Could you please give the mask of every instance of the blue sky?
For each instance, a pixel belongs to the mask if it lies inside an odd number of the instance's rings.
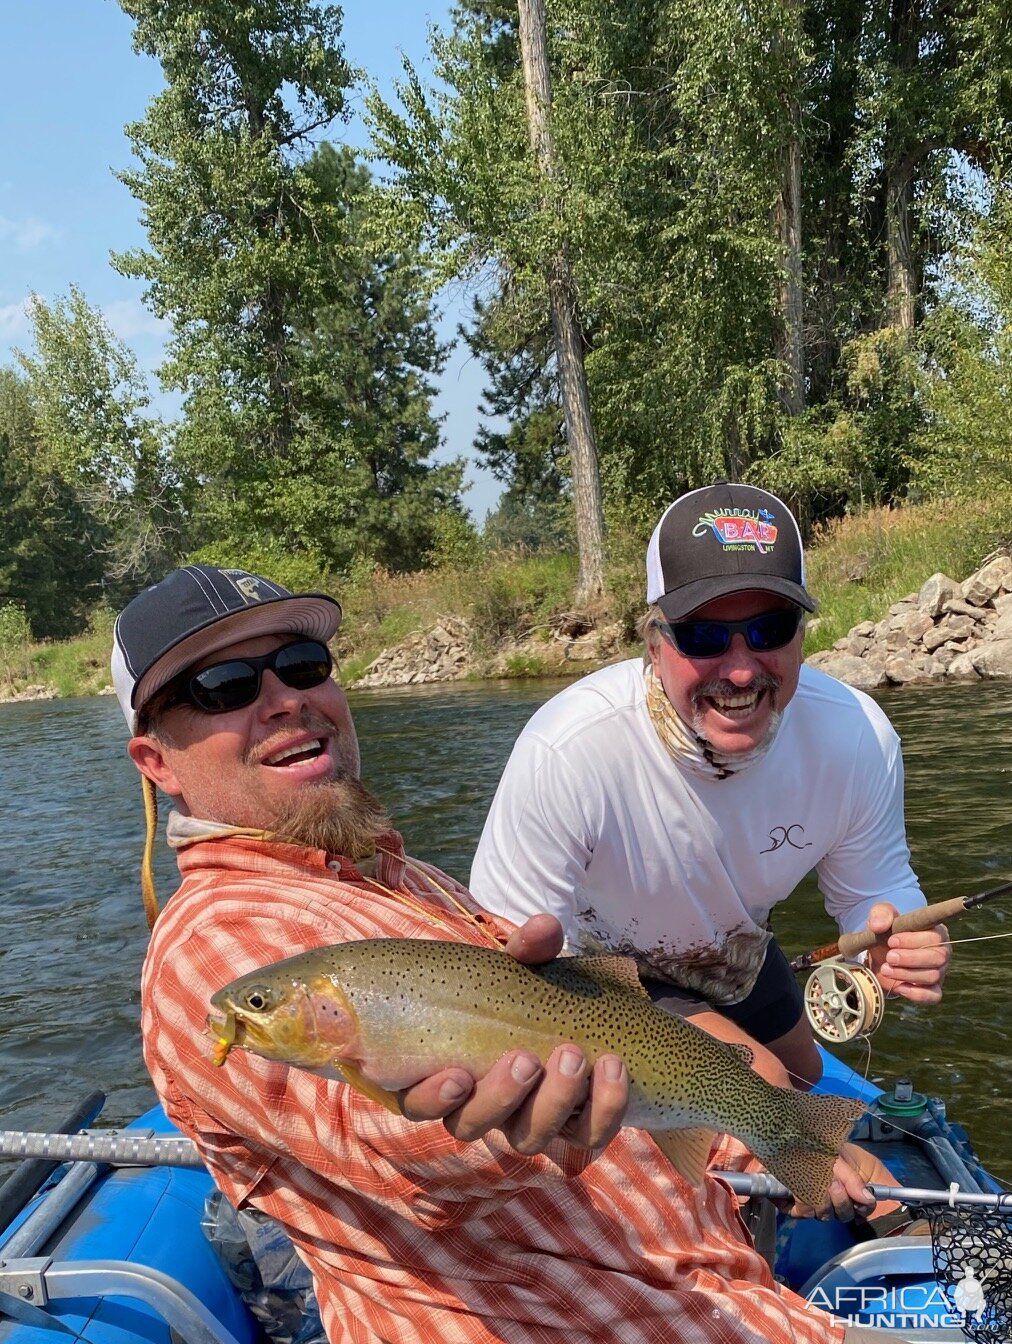
[[[12,347],[26,347],[31,337],[24,302],[33,291],[51,302],[77,285],[149,372],[158,365],[164,333],[142,302],[143,285],[115,273],[108,254],[145,243],[136,201],[112,174],[132,162],[123,127],[141,116],[162,83],[159,64],[132,51],[132,23],[114,0],[6,0],[0,6],[0,300],[0,365],[13,363]],[[430,69],[426,37],[430,24],[448,27],[449,5],[436,0],[349,0],[344,9],[345,52],[352,65],[364,68],[387,94],[400,73],[402,52],[423,74]],[[443,456],[468,455],[478,418],[483,372],[465,348],[456,348],[441,379],[437,410],[445,415]],[[495,506],[500,488],[490,475],[471,464],[466,502],[478,523]],[[449,339],[463,315],[454,301],[449,299],[439,331]],[[361,145],[364,132],[355,120],[347,128],[335,123],[330,137]]]

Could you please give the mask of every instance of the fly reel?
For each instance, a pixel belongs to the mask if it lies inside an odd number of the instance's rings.
[[[815,1035],[825,1042],[834,1045],[871,1035],[884,1020],[885,994],[873,973],[861,964],[833,958],[823,962],[812,971],[805,988],[804,998],[806,1015]]]

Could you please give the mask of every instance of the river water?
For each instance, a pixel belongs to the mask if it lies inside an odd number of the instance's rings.
[[[108,1094],[101,1124],[122,1123],[152,1103],[138,1041],[138,979],[147,936],[136,875],[144,825],[138,777],[124,751],[125,727],[114,697],[0,705],[0,888],[4,921],[0,947],[0,1129],[50,1129],[96,1086]],[[353,694],[351,699],[362,745],[365,777],[388,804],[412,851],[465,880],[485,812],[515,735],[536,707],[564,683],[540,681],[472,684]],[[907,774],[907,819],[914,865],[930,900],[967,895],[1012,877],[1012,687],[993,684],[906,689],[878,696],[903,739]],[[838,1051],[848,1063],[882,1083],[908,1073],[919,1090],[946,1097],[950,1117],[964,1123],[990,1170],[1012,1184],[1012,1056],[1012,1006],[1006,977],[1012,942],[994,938],[959,945],[942,1004],[934,1009],[889,1002],[884,1025],[869,1042],[853,1042]],[[777,929],[789,954],[833,940],[833,931],[813,885],[807,882],[791,900],[789,921],[781,916]],[[1012,934],[1012,897],[951,924],[953,940]],[[160,843],[155,875],[162,900],[175,888],[174,861]]]

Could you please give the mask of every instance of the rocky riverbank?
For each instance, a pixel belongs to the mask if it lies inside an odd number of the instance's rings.
[[[961,583],[939,572],[931,576],[918,591],[892,605],[883,620],[858,624],[831,649],[816,653],[806,661],[848,684],[866,689],[931,681],[1012,678],[1012,556],[1003,552],[993,556]]]
[[[853,686],[868,689],[929,681],[1012,678],[1012,556],[1004,552],[994,555],[962,582],[941,573],[933,574],[918,591],[893,604],[880,622],[863,621],[828,649],[814,654],[806,661]],[[565,613],[548,628],[489,656],[477,649],[470,626],[461,618],[449,617],[380,654],[354,684],[354,688],[392,687],[471,678],[578,675],[639,650],[619,623],[596,628],[585,613]]]

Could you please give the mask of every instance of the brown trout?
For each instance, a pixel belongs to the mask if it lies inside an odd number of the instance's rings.
[[[592,1062],[609,1052],[624,1059],[630,1080],[630,1102],[623,1124],[648,1130],[679,1172],[694,1185],[701,1182],[715,1130],[736,1135],[799,1200],[816,1207],[825,1204],[835,1158],[864,1106],[838,1096],[816,1096],[767,1083],[749,1067],[753,1053],[745,1046],[723,1044],[686,1020],[655,1007],[640,984],[633,961],[618,956],[563,958],[539,967],[526,966],[494,947],[418,939],[372,939],[335,945],[300,954],[238,978],[211,997],[219,1018],[208,1018],[217,1063],[223,1063],[232,1046],[342,1080],[400,1115],[396,1092],[445,1067],[456,1064],[480,1078],[502,1054],[517,1047],[533,1051],[544,1063],[555,1046],[572,1041]]]

